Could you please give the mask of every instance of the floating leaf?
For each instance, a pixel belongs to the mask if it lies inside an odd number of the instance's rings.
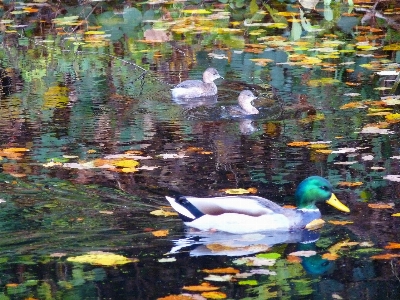
[[[155,210],[150,212],[150,214],[157,216],[162,216],[166,217],[173,216],[177,216],[178,214],[178,213],[171,211],[164,210],[162,209],[158,209],[160,210]]]
[[[324,253],[322,256],[323,259],[332,260],[336,260],[338,258],[340,258],[338,257],[340,256],[335,253]]]
[[[289,143],[286,145],[293,147],[302,147],[307,146],[311,144],[310,142],[300,141],[296,141],[294,142]]]
[[[383,248],[388,249],[400,249],[400,243],[389,242],[388,245],[387,245]]]
[[[301,263],[302,261],[302,259],[300,257],[296,256],[288,255],[286,258],[287,262],[292,263]]]
[[[159,298],[156,299],[158,300],[193,300],[195,299],[191,296],[187,295],[170,295],[165,297]]]
[[[78,263],[86,263],[95,265],[112,266],[125,264],[139,261],[137,259],[133,259],[127,258],[121,255],[118,255],[113,253],[100,251],[91,251],[93,252],[88,252],[88,254],[80,255],[81,256],[71,257],[67,258],[67,261]]]
[[[316,255],[316,251],[310,250],[306,250],[302,251],[298,251],[290,253],[289,256],[295,256],[306,257],[310,257]]]
[[[158,262],[162,263],[169,262],[175,262],[176,260],[176,258],[175,257],[172,257],[168,258],[164,258],[158,259]]]
[[[211,274],[209,275],[208,276],[204,278],[206,280],[220,282],[224,282],[229,281],[231,280],[233,276],[231,275],[221,275],[223,276]]]
[[[214,291],[220,289],[219,287],[213,286],[210,284],[206,282],[200,285],[194,286],[184,286],[182,289],[194,292],[199,292]]]
[[[384,260],[389,260],[395,258],[400,257],[400,254],[396,254],[386,253],[387,254],[383,254],[375,255],[370,257],[371,259]]]
[[[202,296],[209,299],[224,299],[228,296],[225,293],[216,291],[212,291],[210,292],[205,292],[201,293]]]
[[[325,221],[321,219],[316,219],[308,223],[305,227],[307,229],[311,230],[315,230],[320,228],[324,225]]]
[[[330,220],[327,222],[335,225],[343,225],[352,224],[355,222],[349,221],[340,221],[334,220]]]
[[[240,271],[231,267],[227,267],[225,268],[208,269],[204,269],[201,271],[208,273],[221,273],[232,274],[236,274],[240,272]]]
[[[225,193],[235,195],[246,194],[251,193],[246,189],[239,188],[237,189],[229,189],[225,190]]]
[[[246,280],[244,281],[239,281],[238,284],[241,285],[258,285],[258,281],[256,280]]]
[[[396,217],[400,217],[400,213],[395,213],[390,216]]]
[[[368,204],[368,207],[375,209],[393,209],[394,205],[395,204],[379,203],[372,203]]]
[[[209,14],[213,13],[209,11],[204,9],[185,9],[187,10],[182,10],[183,13],[194,14]]]
[[[258,257],[244,257],[233,261],[233,263],[240,265],[244,264],[250,266],[272,266],[276,263],[276,259],[269,259]]]
[[[382,177],[384,178],[382,179],[386,179],[391,181],[400,182],[400,175],[387,175]]]
[[[155,231],[150,232],[156,237],[163,237],[168,236],[169,232],[169,230],[159,230]]]
[[[275,259],[275,260],[281,257],[281,254],[277,253],[259,253],[261,254],[257,254],[256,257],[260,258],[271,259]]]
[[[353,187],[363,185],[363,182],[339,182],[338,185],[340,186],[349,187]]]

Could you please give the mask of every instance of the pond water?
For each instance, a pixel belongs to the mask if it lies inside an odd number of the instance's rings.
[[[370,1],[315,3],[310,10],[306,1],[253,1],[246,5],[240,0],[201,3],[152,1],[134,4],[91,2],[85,4],[19,3],[4,2],[0,21],[2,92],[0,103],[0,216],[1,248],[0,299],[396,299],[400,297],[400,242],[398,213],[400,209],[399,99],[395,87],[400,58],[398,14],[400,7],[394,0],[376,4]],[[325,224],[320,230],[275,234],[228,235],[221,232],[194,232],[186,228],[168,205],[165,196],[174,193],[197,196],[225,195],[227,189],[242,189],[284,205],[293,205],[293,194],[298,183],[310,175],[322,175],[333,184],[336,196],[352,210],[348,214],[320,205]],[[198,103],[172,101],[170,91],[172,86],[188,78],[200,79],[205,67],[215,67],[225,79],[217,79],[218,96]],[[245,118],[231,118],[224,115],[225,107],[237,104],[238,93],[249,88],[259,97],[254,101],[261,114]],[[74,262],[89,252],[100,256],[93,262]],[[122,255],[114,261],[104,253]]]

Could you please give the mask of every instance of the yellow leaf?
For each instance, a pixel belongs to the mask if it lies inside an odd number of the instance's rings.
[[[210,284],[206,282],[205,282],[200,285],[194,286],[183,286],[183,288],[182,289],[194,292],[199,292],[214,291],[220,289],[219,287],[213,286]]]
[[[320,228],[324,225],[325,221],[321,219],[317,219],[315,220],[314,220],[309,223],[305,226],[305,228],[311,230],[315,230]]]
[[[225,193],[230,194],[236,195],[240,194],[244,194],[251,193],[246,189],[239,188],[237,189],[227,189],[226,188]]]
[[[139,165],[139,162],[135,160],[129,159],[121,159],[123,160],[118,160],[110,162],[114,165],[114,166],[124,168],[133,168]]]
[[[162,216],[166,217],[171,216],[177,216],[178,214],[178,213],[170,211],[162,210],[164,209],[158,209],[160,210],[155,210],[150,212],[150,214],[157,216]]]
[[[211,299],[224,299],[228,296],[226,294],[222,292],[212,291],[210,292],[203,292],[201,295],[206,298]]]
[[[133,259],[127,258],[121,255],[118,255],[113,253],[100,251],[93,251],[83,255],[68,258],[67,261],[78,263],[86,263],[95,265],[112,266],[125,264],[139,261],[137,259]]]
[[[340,107],[340,109],[344,110],[345,109],[359,108],[363,108],[367,107],[361,102],[350,102],[346,104],[345,104]]]
[[[83,34],[90,35],[104,35],[105,33],[105,31],[87,31]]]
[[[89,154],[93,154],[97,152],[96,150],[92,149],[91,149],[86,152]]]
[[[310,142],[300,141],[295,141],[290,143],[289,143],[286,145],[293,147],[302,147],[307,146],[311,144]]]
[[[400,217],[400,213],[395,213],[390,216],[396,217]]]
[[[225,268],[208,269],[204,269],[201,271],[208,273],[219,273],[232,274],[236,274],[240,272],[240,271],[231,267],[227,267]]]
[[[394,113],[392,114],[386,115],[385,118],[388,122],[393,123],[400,122],[400,113]]]
[[[211,14],[211,12],[207,10],[203,9],[189,9],[185,10],[182,10],[182,12],[190,14]]]
[[[169,232],[169,230],[159,230],[155,231],[150,232],[156,237],[163,237],[168,236]]]
[[[341,186],[350,187],[359,186],[363,184],[362,182],[339,182],[338,185]]]
[[[319,78],[321,79],[317,79],[309,80],[307,84],[312,87],[316,87],[330,85],[337,83],[341,82],[340,81],[336,79],[332,78]]]

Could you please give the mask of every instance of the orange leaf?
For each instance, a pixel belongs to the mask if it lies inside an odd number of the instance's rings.
[[[332,220],[328,221],[328,222],[335,225],[340,225],[353,224],[353,222],[351,221],[343,221]]]
[[[214,292],[203,292],[201,295],[206,298],[215,299],[224,299],[228,296],[226,294],[221,292],[217,292],[213,291]]]
[[[300,257],[292,255],[288,255],[286,259],[288,262],[293,263],[301,263],[302,261],[302,259]]]
[[[335,260],[340,256],[335,253],[324,253],[322,256],[322,258],[329,260]]]
[[[210,273],[219,273],[236,274],[240,272],[240,271],[231,267],[226,267],[228,268],[222,268],[210,269],[206,269],[202,270],[203,272]]]
[[[253,187],[251,187],[247,189],[248,192],[252,194],[256,194],[257,192],[257,188]]]
[[[156,299],[158,300],[194,300],[194,298],[190,296],[182,295],[170,295],[165,297],[159,298]]]
[[[383,248],[388,249],[400,249],[400,243],[389,242],[388,245],[387,245]]]
[[[164,237],[168,235],[169,234],[169,230],[160,230],[156,231],[153,231],[152,234],[156,237]]]
[[[371,256],[371,260],[372,259],[389,260],[390,259],[398,257],[400,257],[400,254],[396,254],[386,253],[387,254],[383,254]]]
[[[195,292],[201,292],[214,291],[219,289],[219,287],[213,286],[206,282],[200,285],[196,286],[184,286],[182,289]]]
[[[7,286],[5,287],[16,287],[19,285],[16,283],[10,283],[5,285]]]
[[[296,209],[296,206],[292,205],[284,205],[281,207],[288,209]]]
[[[384,203],[371,203],[367,205],[369,206],[368,207],[375,209],[393,209],[393,205]]]

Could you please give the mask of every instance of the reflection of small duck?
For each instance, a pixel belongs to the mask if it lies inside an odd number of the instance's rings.
[[[202,230],[216,230],[238,234],[267,231],[285,231],[304,228],[308,223],[321,217],[321,214],[315,203],[324,201],[342,211],[349,212],[349,208],[340,202],[332,192],[332,185],[324,178],[317,176],[311,176],[301,182],[297,188],[295,194],[297,205],[297,209],[286,209],[267,199],[255,196],[231,196],[207,198],[200,198],[187,196],[166,197],[170,204],[178,213],[187,226],[193,227]]]
[[[217,94],[217,87],[213,81],[219,78],[223,78],[216,69],[212,68],[207,68],[203,74],[203,80],[187,80],[182,82],[175,87],[171,90],[173,98],[184,98],[186,99],[191,98],[206,97],[213,96]]]
[[[260,114],[259,113],[258,109],[253,106],[253,100],[257,98],[250,90],[244,90],[239,94],[238,101],[239,106],[235,106],[227,107],[225,109],[227,114],[231,117],[238,117],[256,114]]]

